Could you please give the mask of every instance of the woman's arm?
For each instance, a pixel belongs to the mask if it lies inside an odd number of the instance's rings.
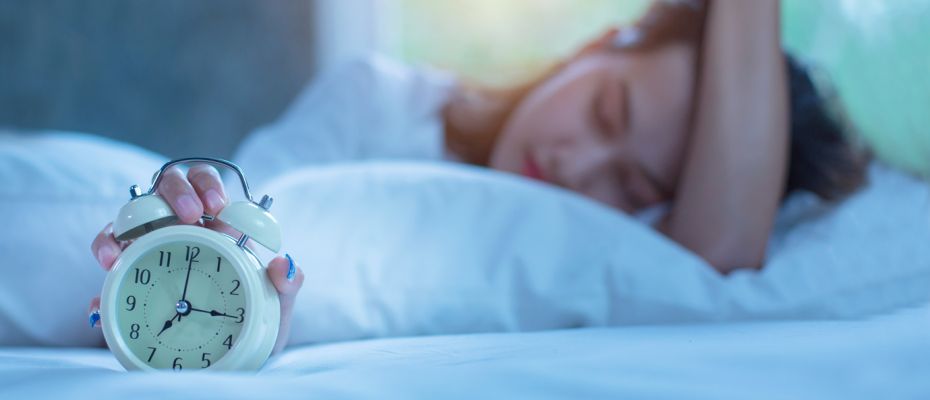
[[[738,0],[732,1],[717,0],[707,3],[709,7],[702,49],[693,135],[691,139],[675,201],[661,229],[670,237],[703,257],[722,273],[744,267],[760,268],[763,260],[768,239],[780,201],[786,177],[788,154],[788,100],[785,62],[780,44],[779,4],[777,0],[751,1]]]

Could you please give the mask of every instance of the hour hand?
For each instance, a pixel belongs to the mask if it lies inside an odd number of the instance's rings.
[[[173,320],[180,317],[180,314],[176,314],[175,316],[168,320],[164,323],[163,327],[156,336],[160,336],[164,331],[172,327],[173,323]]]

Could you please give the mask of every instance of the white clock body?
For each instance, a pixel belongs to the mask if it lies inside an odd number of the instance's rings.
[[[186,370],[254,370],[260,368],[268,358],[276,341],[280,320],[280,307],[277,292],[267,276],[264,266],[247,247],[237,245],[236,239],[222,233],[195,225],[176,225],[158,228],[141,236],[126,248],[114,264],[104,283],[100,308],[101,324],[107,344],[121,364],[130,370],[158,370],[163,369]]]

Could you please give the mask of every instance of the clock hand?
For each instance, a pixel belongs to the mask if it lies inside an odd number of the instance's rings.
[[[187,273],[186,277],[181,301],[186,301],[186,293],[188,286],[191,271],[192,265],[194,261],[193,257],[189,257],[191,258],[188,263],[189,264],[188,266]]]
[[[177,318],[180,322],[180,318],[181,314],[177,313],[175,316],[165,322],[162,329],[161,330],[156,336],[160,336],[164,331],[172,327],[172,321]]]
[[[222,316],[232,318],[239,318],[238,316],[234,316],[219,312],[215,310],[210,310],[210,311],[198,309],[196,308],[191,308],[191,311],[195,311],[199,312],[208,313],[212,316]]]

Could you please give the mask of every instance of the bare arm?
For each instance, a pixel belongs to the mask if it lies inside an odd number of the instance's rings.
[[[717,0],[710,3],[702,51],[694,129],[675,201],[662,229],[670,237],[703,257],[722,273],[743,267],[760,268],[767,243],[785,184],[788,153],[788,102],[786,68],[780,44],[779,5],[777,0],[747,1]]]

